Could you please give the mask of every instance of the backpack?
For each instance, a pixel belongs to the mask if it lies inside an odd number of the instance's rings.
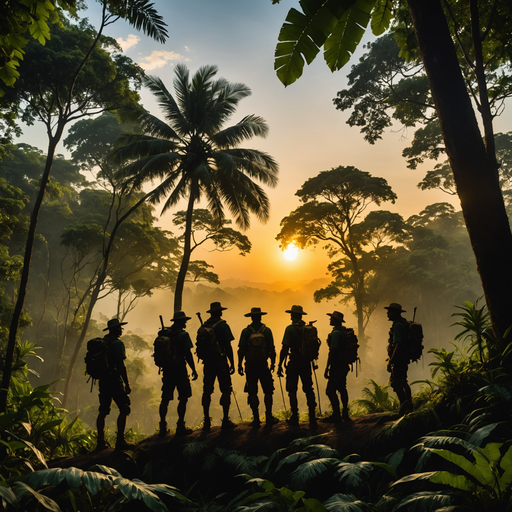
[[[345,332],[346,348],[345,356],[345,360],[347,364],[352,365],[356,362],[356,370],[357,368],[357,363],[361,361],[358,355],[358,347],[359,349],[358,339],[353,329],[351,328],[346,328]]]
[[[158,332],[158,336],[154,341],[154,352],[152,355],[154,359],[155,365],[161,368],[175,362],[178,358],[177,349],[175,341],[175,334],[171,329],[165,328]]]
[[[408,332],[408,340],[409,356],[410,362],[417,362],[422,356],[423,348],[423,329],[421,324],[414,321],[409,321],[408,324],[409,325]]]
[[[312,361],[318,358],[319,354],[319,349],[321,342],[318,337],[318,333],[317,328],[313,325],[314,321],[312,321],[305,325],[302,329],[302,340],[301,353],[308,361]]]
[[[85,369],[86,374],[90,376],[87,382],[92,378],[93,382],[110,374],[108,359],[108,342],[103,338],[93,338],[87,342],[87,350],[85,358],[86,370]]]
[[[207,326],[201,325],[197,332],[196,341],[196,354],[199,359],[204,361],[222,353],[220,346],[216,338],[214,329],[225,320],[220,320],[212,326]]]
[[[256,331],[252,326],[248,326],[248,328],[251,332],[247,342],[247,350],[246,359],[250,361],[266,362],[268,354],[266,340],[264,333],[266,327],[264,323],[262,326]]]

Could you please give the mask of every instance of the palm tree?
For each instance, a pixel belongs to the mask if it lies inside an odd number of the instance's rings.
[[[257,150],[240,148],[241,143],[255,136],[267,137],[268,129],[266,122],[259,116],[249,115],[230,127],[223,126],[235,111],[239,101],[252,93],[245,84],[231,83],[224,79],[213,80],[218,70],[216,66],[206,66],[199,69],[190,80],[189,71],[185,65],[176,65],[173,96],[158,77],[148,77],[145,83],[157,99],[165,118],[165,122],[146,111],[132,109],[127,115],[141,127],[143,134],[126,134],[121,137],[113,157],[115,162],[126,164],[119,173],[137,190],[147,181],[162,180],[151,199],[153,203],[164,202],[162,213],[174,206],[183,198],[187,198],[183,256],[176,284],[174,306],[175,311],[181,310],[183,289],[190,259],[191,247],[192,215],[195,204],[204,198],[210,211],[220,223],[225,217],[223,208],[227,207],[235,222],[242,229],[249,229],[251,212],[263,223],[269,219],[269,200],[267,194],[254,180],[273,187],[277,185],[278,164],[270,155]]]

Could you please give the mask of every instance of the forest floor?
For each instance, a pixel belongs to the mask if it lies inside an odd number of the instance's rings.
[[[387,422],[395,420],[399,417],[384,413],[353,417],[351,421],[338,424],[326,423],[319,421],[316,426],[310,426],[308,422],[301,422],[295,427],[290,427],[284,420],[267,428],[264,422],[258,429],[245,422],[236,424],[236,428],[224,430],[214,425],[210,431],[196,430],[184,437],[169,433],[165,438],[154,435],[146,438],[137,444],[132,452],[119,452],[111,448],[98,452],[92,452],[76,456],[54,460],[49,463],[49,467],[75,467],[85,470],[97,464],[113,468],[127,478],[141,477],[142,469],[150,462],[154,473],[158,471],[158,482],[174,485],[180,476],[180,458],[184,445],[196,442],[205,443],[210,447],[237,451],[250,456],[264,455],[269,456],[277,450],[286,447],[296,439],[319,435],[316,443],[323,444],[336,448],[342,457],[355,453],[371,457],[371,443],[385,427]]]

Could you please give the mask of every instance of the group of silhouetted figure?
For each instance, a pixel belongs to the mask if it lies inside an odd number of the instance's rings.
[[[210,405],[216,379],[221,393],[220,402],[223,413],[221,429],[234,429],[237,425],[231,421],[229,415],[233,391],[231,377],[235,372],[235,362],[232,344],[234,338],[230,326],[221,316],[226,309],[220,302],[212,302],[207,313],[211,316],[203,323],[198,312],[201,325],[196,336],[195,347],[186,328],[187,321],[192,319],[182,311],[175,312],[169,328],[163,326],[154,343],[154,359],[162,374],[162,392],[159,410],[160,420],[158,434],[163,437],[169,433],[166,419],[169,403],[177,392],[177,415],[176,435],[186,435],[193,431],[184,425],[187,403],[192,394],[191,380],[198,379],[192,349],[203,364],[203,387],[201,403],[204,415],[202,429],[208,432],[211,428]],[[286,378],[286,389],[289,399],[291,415],[286,421],[290,427],[299,426],[298,387],[300,378],[308,409],[310,426],[316,425],[316,400],[313,382],[313,374],[320,344],[312,321],[308,324],[302,319],[307,314],[300,305],[294,305],[285,312],[290,314],[291,322],[285,329],[277,367],[277,378]],[[251,318],[251,323],[242,330],[238,346],[238,374],[246,377],[245,392],[254,417],[250,425],[256,428],[261,426],[258,391],[260,384],[263,394],[266,427],[270,427],[279,421],[273,414],[274,378],[277,357],[272,330],[261,321],[266,313],[256,306],[243,316]],[[97,450],[105,450],[105,418],[109,414],[112,400],[118,405],[116,450],[133,449],[133,444],[126,442],[124,435],[127,417],[130,413],[130,387],[125,364],[126,354],[124,344],[120,338],[126,323],[116,318],[108,321],[104,341],[108,370],[99,377],[99,414],[97,418]],[[332,406],[332,413],[319,421],[336,424],[351,421],[348,408],[347,376],[357,357],[357,338],[353,330],[344,326],[344,316],[339,310],[328,314],[332,328],[327,340],[329,351],[324,375],[327,380],[326,394]],[[412,410],[411,390],[407,381],[407,373],[410,360],[408,345],[410,323],[401,315],[404,311],[399,303],[392,303],[386,308],[388,319],[393,323],[389,332],[387,369],[390,373],[390,384],[400,400],[400,415]]]

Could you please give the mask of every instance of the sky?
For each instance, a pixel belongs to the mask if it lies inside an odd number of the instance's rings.
[[[251,254],[243,257],[234,252],[227,253],[197,252],[194,257],[212,263],[222,282],[228,279],[267,283],[285,280],[307,280],[326,277],[328,260],[321,248],[300,252],[296,260],[290,261],[284,258],[275,238],[280,229],[280,221],[300,204],[295,193],[306,180],[334,167],[350,165],[386,179],[398,196],[396,204],[384,204],[380,207],[407,216],[419,213],[424,207],[435,202],[450,201],[459,209],[458,201],[440,191],[419,191],[417,184],[435,163],[428,163],[414,171],[407,169],[401,150],[408,145],[413,135],[397,126],[387,130],[382,140],[373,145],[366,143],[358,129],[349,127],[345,121],[351,113],[336,111],[332,101],[338,91],[347,86],[346,74],[364,52],[361,45],[344,70],[331,74],[320,53],[312,65],[306,66],[302,77],[286,89],[278,79],[273,69],[275,48],[280,28],[289,9],[298,6],[297,0],[285,0],[274,6],[270,0],[189,0],[182,2],[155,0],[155,7],[168,25],[169,38],[165,44],[160,44],[133,29],[127,22],[120,20],[107,28],[106,34],[117,39],[128,56],[144,68],[148,74],[159,76],[171,90],[175,64],[185,63],[192,74],[203,65],[217,65],[218,75],[232,82],[242,82],[251,88],[253,95],[241,101],[230,125],[249,114],[259,115],[267,121],[271,132],[266,139],[255,138],[244,145],[267,152],[279,162],[279,185],[274,189],[267,189],[271,203],[271,219],[262,226],[255,217],[247,234],[253,245]],[[45,149],[44,133],[37,128],[27,130],[21,140]],[[143,106],[157,116],[160,112],[149,91],[141,90]],[[92,25],[98,28],[99,4],[89,1],[90,8],[87,14]],[[172,230],[172,211],[160,218],[160,226]],[[366,43],[373,36],[365,36]],[[58,152],[65,153],[61,145]]]

